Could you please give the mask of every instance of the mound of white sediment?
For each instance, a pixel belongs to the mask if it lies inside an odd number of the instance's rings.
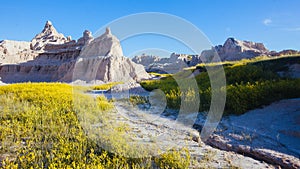
[[[30,42],[20,41],[4,40],[0,42],[0,63],[18,63],[33,59],[35,55],[34,54],[34,53],[30,51]]]
[[[135,63],[131,61],[131,59],[124,57],[120,42],[111,32],[109,28],[107,28],[105,33],[99,37],[92,40],[87,44],[83,48],[75,64],[72,76],[71,74],[66,75],[63,79],[67,80],[68,78],[73,77],[72,81],[81,80],[89,82],[95,80],[100,80],[104,82],[121,81],[123,82],[138,81],[149,78],[149,76],[146,72],[143,66]]]
[[[84,46],[80,54],[80,57],[85,57],[104,56],[123,56],[123,52],[121,47],[120,42],[117,37],[114,36],[111,32],[109,28],[106,28],[106,32],[102,35],[92,40],[88,45]]]

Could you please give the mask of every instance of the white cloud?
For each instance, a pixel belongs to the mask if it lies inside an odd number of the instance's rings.
[[[267,18],[268,19],[264,19],[263,22],[263,24],[267,26],[271,24],[272,22],[272,20]]]

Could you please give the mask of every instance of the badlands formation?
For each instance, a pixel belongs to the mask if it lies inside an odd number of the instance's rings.
[[[257,56],[264,55],[273,55],[277,53],[273,51],[271,52],[265,47],[263,43],[258,43],[247,41],[242,41],[232,38],[228,38],[223,45],[216,46],[211,49],[202,51],[201,55],[196,55],[180,54],[172,53],[169,58],[161,58],[157,56],[150,56],[146,55],[136,56],[131,60],[136,63],[141,64],[145,66],[145,68],[148,72],[171,73],[177,72],[183,68],[197,65],[198,63],[205,62],[209,62],[217,53],[221,61],[228,61],[245,59],[249,59]]]
[[[4,83],[25,82],[49,82],[56,81],[67,82],[82,81],[88,83],[96,81],[110,82],[115,81],[133,82],[148,78],[150,77],[145,71],[143,66],[133,62],[128,58],[124,57],[119,40],[112,34],[109,28],[107,28],[105,33],[99,37],[93,38],[91,32],[87,30],[83,32],[83,36],[76,41],[71,39],[71,37],[66,37],[62,34],[58,33],[50,21],[47,21],[42,32],[38,34],[29,42],[23,42],[6,40],[0,41],[0,75],[1,79]]]
[[[199,63],[206,62],[210,62],[213,57],[218,56],[221,61],[235,61],[245,59],[250,59],[259,56],[267,56],[271,57],[285,55],[291,55],[300,54],[300,52],[295,50],[285,50],[278,52],[274,51],[270,51],[265,47],[263,43],[259,43],[248,41],[244,41],[238,40],[234,38],[228,38],[223,45],[218,45],[207,50],[203,50],[200,55],[196,55],[180,54],[172,53],[169,58],[161,58],[157,56],[148,55],[144,54],[139,56],[135,56],[132,61],[139,64],[142,64],[145,68],[147,72],[170,73],[174,73],[179,71],[183,68],[197,65]]]

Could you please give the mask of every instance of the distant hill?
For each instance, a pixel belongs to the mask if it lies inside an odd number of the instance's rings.
[[[158,56],[147,55],[145,54],[141,56],[136,56],[131,60],[136,63],[144,65],[145,69],[149,72],[164,73],[174,73],[179,71],[183,68],[194,66],[200,63],[205,62],[212,62],[221,60],[222,61],[237,61],[245,59],[249,59],[254,58],[258,56],[265,56],[272,57],[277,56],[292,55],[296,55],[300,54],[300,51],[289,49],[278,52],[274,51],[269,51],[263,43],[259,43],[255,42],[238,40],[232,37],[227,39],[223,45],[219,45],[215,46],[210,49],[202,51],[200,55],[178,54],[172,53],[169,58],[161,58]],[[221,59],[216,59],[217,56]]]

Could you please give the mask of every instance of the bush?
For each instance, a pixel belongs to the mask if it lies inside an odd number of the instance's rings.
[[[191,159],[190,158],[190,154],[188,150],[184,148],[180,150],[169,150],[168,152],[164,153],[159,156],[155,158],[155,162],[157,166],[161,169],[186,169],[189,167]]]

